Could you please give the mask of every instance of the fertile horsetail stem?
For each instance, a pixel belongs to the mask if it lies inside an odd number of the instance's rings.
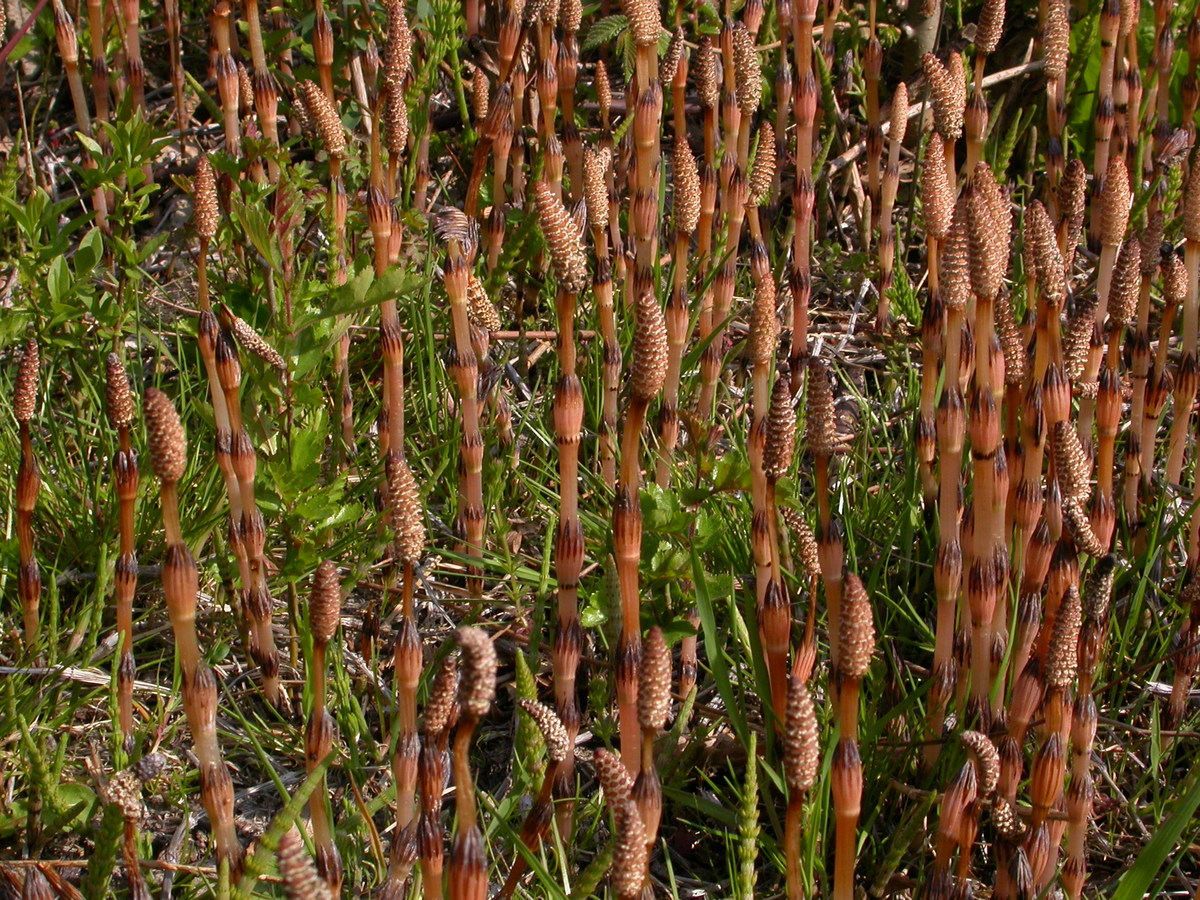
[[[42,584],[40,572],[34,553],[32,516],[41,486],[40,470],[33,448],[30,425],[36,410],[40,377],[40,355],[37,341],[31,337],[27,342],[18,368],[13,397],[14,412],[19,427],[20,459],[18,467],[16,500],[18,545],[20,565],[18,573],[18,593],[22,608],[26,649],[32,652],[39,635],[39,613]]]
[[[120,549],[115,569],[115,600],[118,640],[118,657],[117,670],[118,738],[127,754],[134,749],[133,687],[136,671],[132,650],[133,638],[133,601],[137,585],[137,568],[135,518],[139,474],[137,453],[133,452],[129,429],[133,423],[134,403],[125,366],[115,353],[108,356],[106,362],[106,411],[110,426],[117,430],[119,446],[113,460],[113,478],[119,506]]]
[[[229,771],[221,755],[216,728],[217,685],[212,670],[203,664],[195,623],[198,586],[198,571],[191,551],[183,541],[179,521],[178,483],[183,476],[187,462],[187,444],[182,425],[170,399],[161,391],[151,388],[145,393],[144,404],[148,451],[154,471],[160,482],[162,513],[167,545],[163,568],[163,587],[183,678],[185,711],[193,737],[194,750],[200,766],[201,799],[210,819],[220,864],[228,866],[232,876],[241,871],[242,854],[233,821],[233,788]]]

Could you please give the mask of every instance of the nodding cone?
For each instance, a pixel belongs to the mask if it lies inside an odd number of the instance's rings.
[[[1048,0],[1047,14],[1043,37],[1043,48],[1046,78],[1050,81],[1056,82],[1065,76],[1068,62],[1070,30],[1070,25],[1065,0]]]
[[[796,550],[802,564],[811,578],[821,577],[820,554],[819,545],[808,523],[800,512],[790,507],[782,507],[780,511],[787,525],[792,532],[797,545]]]
[[[659,80],[662,85],[669,85],[675,78],[683,53],[685,42],[685,36],[682,26],[677,26],[671,37],[668,47],[659,64]]]
[[[285,360],[255,329],[242,319],[225,310],[222,318],[227,318],[231,329],[238,343],[246,350],[250,352],[280,372],[285,372],[287,368]]]
[[[908,123],[909,103],[908,90],[905,82],[900,82],[893,95],[890,118],[889,139],[897,144],[902,144],[905,138]]]
[[[785,726],[782,738],[784,774],[790,789],[797,792],[808,791],[815,782],[820,760],[819,731],[813,699],[804,682],[798,674],[792,673],[788,680]]]
[[[830,455],[836,450],[836,436],[834,422],[834,404],[828,364],[814,356],[809,362],[807,395],[806,400],[806,442],[810,453],[816,456]]]
[[[332,561],[324,560],[318,566],[314,575],[309,609],[310,625],[314,642],[323,645],[328,644],[333,637],[340,620],[341,602],[341,587],[336,565]]]
[[[1190,242],[1200,242],[1200,165],[1196,164],[1194,155],[1190,174],[1185,191],[1181,213],[1184,236]]]
[[[1090,620],[1102,622],[1108,618],[1111,601],[1113,584],[1116,572],[1117,557],[1112,554],[1107,554],[1099,560],[1090,573],[1086,582],[1081,599],[1082,607],[1082,616]]]
[[[962,733],[960,737],[970,754],[977,770],[977,780],[983,794],[991,794],[995,789],[999,779],[1000,769],[1000,760],[998,751],[989,737],[977,731],[969,730]]]
[[[595,63],[594,84],[597,95],[598,106],[602,120],[608,121],[610,117],[613,94],[606,67],[602,59]]]
[[[489,297],[483,284],[473,272],[468,272],[468,293],[467,297],[469,321],[473,324],[485,329],[490,333],[501,330],[503,323],[499,312]]]
[[[305,849],[303,840],[294,825],[280,837],[277,852],[278,869],[286,892],[290,900],[333,900],[328,884],[317,872]]]
[[[297,90],[313,125],[316,129],[330,156],[341,157],[345,155],[346,147],[345,133],[338,113],[333,104],[321,88],[309,79],[297,84]]]
[[[942,297],[948,309],[959,310],[965,309],[971,293],[971,248],[968,203],[972,191],[969,182],[955,206],[953,219],[942,249]]]
[[[789,378],[781,376],[776,379],[772,392],[763,459],[764,473],[769,480],[777,481],[786,474],[791,465],[794,451],[796,427],[796,412],[792,401]]]
[[[115,353],[110,353],[106,359],[106,411],[111,427],[116,429],[129,427],[133,422],[134,405],[126,369],[120,357]]]
[[[996,296],[994,313],[995,317],[995,326],[1004,357],[1005,367],[1005,384],[1017,386],[1024,384],[1026,377],[1026,353],[1021,331],[1016,322],[1009,291],[1001,289]]]
[[[1064,498],[1062,505],[1063,527],[1074,541],[1076,546],[1079,551],[1093,557],[1098,557],[1104,554],[1107,549],[1100,541],[1094,531],[1085,509],[1080,500]]]
[[[936,133],[931,133],[931,138],[927,143],[925,161],[921,171],[921,195],[923,216],[927,237],[940,240],[945,237],[951,226],[955,203],[954,195],[949,186],[945,162],[945,152],[943,142]]]
[[[1055,423],[1052,439],[1057,480],[1064,499],[1085,500],[1090,491],[1089,482],[1093,463],[1084,450],[1080,439],[1074,426],[1065,421]]]
[[[644,730],[657,732],[664,728],[669,711],[671,695],[672,671],[671,655],[660,627],[653,625],[643,642],[643,655],[639,678],[638,711],[639,724]]]
[[[486,72],[481,67],[476,66],[472,75],[471,84],[471,94],[472,114],[476,123],[482,124],[487,119],[490,99],[490,88]]]
[[[1114,327],[1119,328],[1128,325],[1134,315],[1139,298],[1141,277],[1142,253],[1139,241],[1131,239],[1122,244],[1113,271],[1107,307],[1109,318]]]
[[[657,0],[625,0],[623,5],[629,26],[629,30],[637,47],[656,47],[663,29]]]
[[[387,38],[384,50],[384,71],[386,80],[393,83],[398,87],[402,85],[412,68],[413,35],[405,11],[403,0],[386,0],[385,5],[388,25]]]
[[[998,835],[1004,840],[1012,842],[1018,840],[1025,832],[1025,825],[1018,817],[1010,804],[1004,797],[996,797],[993,802],[991,814],[992,821]]]
[[[751,34],[743,23],[737,21],[732,28],[732,38],[734,61],[735,92],[738,106],[745,117],[753,116],[760,106],[763,88],[761,62]]]
[[[712,109],[716,108],[719,102],[720,86],[720,67],[713,42],[707,34],[700,38],[695,65],[698,100],[703,108]]]
[[[486,715],[495,696],[495,684],[497,665],[496,652],[491,639],[483,630],[472,626],[458,628],[456,637],[462,652],[461,678],[459,688],[458,705],[464,714],[478,719]]]
[[[776,288],[773,279],[768,272],[767,277],[760,280],[755,284],[755,288],[748,333],[748,354],[755,365],[762,366],[770,365],[775,356],[778,343],[780,326],[776,312]]]
[[[551,762],[559,763],[570,757],[571,745],[568,734],[557,714],[547,706],[527,698],[520,698],[518,702],[519,707],[531,716],[545,740],[547,755]]]
[[[1180,305],[1185,301],[1187,294],[1187,269],[1183,260],[1176,252],[1171,252],[1162,259],[1162,285],[1164,298],[1169,304]]]
[[[535,186],[535,199],[537,207],[539,224],[546,240],[559,284],[564,291],[577,294],[585,289],[588,277],[586,262],[579,228],[549,184],[539,180]]]
[[[219,211],[216,184],[213,170],[207,156],[200,156],[192,183],[194,198],[194,221],[197,234],[202,240],[211,241],[216,235],[219,219]]]
[[[425,706],[423,725],[423,732],[428,736],[437,736],[447,729],[453,722],[457,714],[456,695],[459,683],[459,674],[456,657],[452,653],[444,658],[434,678]]]
[[[40,352],[36,339],[31,338],[26,341],[25,350],[20,362],[14,387],[14,413],[18,423],[24,424],[30,422],[35,414],[39,382]]]
[[[777,170],[777,153],[775,132],[773,126],[765,120],[760,127],[758,142],[750,178],[749,198],[751,203],[759,206],[768,199],[770,194]]]
[[[922,59],[923,70],[929,83],[934,114],[934,128],[944,140],[957,140],[962,135],[965,103],[965,84],[961,56],[956,53],[951,53],[949,66],[945,65],[932,53],[926,53]]]
[[[667,334],[664,316],[657,299],[651,291],[645,291],[639,296],[637,306],[637,317],[632,350],[632,364],[630,370],[630,394],[633,399],[648,403],[661,389],[665,380],[667,365]]]
[[[402,87],[398,81],[388,81],[385,86],[385,104],[383,114],[384,135],[387,149],[390,155],[395,158],[403,154],[406,148],[410,127],[409,115]]]
[[[607,147],[601,148],[588,147],[585,151],[584,162],[584,197],[588,220],[592,228],[603,231],[609,227],[609,204],[607,190],[607,175],[612,159],[612,153]],[[676,184],[676,191],[679,191],[679,177],[677,173]],[[678,195],[675,202],[677,211],[679,202]],[[679,173],[678,160],[676,160],[676,172]],[[678,221],[678,211],[676,215]]]
[[[980,12],[976,30],[975,45],[979,52],[986,55],[990,55],[995,52],[1002,34],[1005,15],[1005,0],[984,0]]]
[[[611,874],[612,886],[620,900],[635,900],[641,896],[648,860],[648,850],[644,825],[638,809],[632,800],[627,799],[614,806],[616,833]]]
[[[144,416],[146,424],[148,449],[152,465],[157,477],[165,484],[177,483],[182,477],[187,464],[187,445],[185,433],[173,403],[167,395],[155,388],[148,388],[144,397]]]
[[[633,779],[618,755],[600,747],[595,753],[594,760],[598,780],[607,802],[614,811],[628,800],[634,783]]]
[[[1081,627],[1081,609],[1078,589],[1073,584],[1068,586],[1059,604],[1047,653],[1046,684],[1048,688],[1066,688],[1074,681],[1077,669],[1079,631]]]
[[[876,637],[871,606],[866,590],[858,576],[848,572],[844,580],[840,636],[840,666],[843,675],[852,678],[862,678],[868,670],[875,647]]]
[[[1103,245],[1116,246],[1123,242],[1128,224],[1132,198],[1129,175],[1123,154],[1111,156],[1104,181],[1100,199],[1101,207],[1101,240]]]
[[[701,191],[700,180],[696,160],[684,135],[676,136],[672,158],[674,176],[673,187],[673,212],[675,229],[679,234],[689,235],[693,233],[698,225],[701,208]],[[605,208],[607,213],[607,202]]]

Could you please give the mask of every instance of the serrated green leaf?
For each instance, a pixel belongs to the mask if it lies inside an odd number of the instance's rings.
[[[593,24],[589,30],[581,48],[584,52],[592,50],[611,43],[627,30],[628,24],[626,17],[621,14],[615,14],[600,19]]]

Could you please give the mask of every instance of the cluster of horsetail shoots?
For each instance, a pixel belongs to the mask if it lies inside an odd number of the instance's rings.
[[[242,411],[241,390],[243,373],[235,339],[234,317],[223,305],[220,310],[220,335],[217,340],[216,369],[224,396],[232,440],[231,461],[240,500],[240,518],[236,525],[246,562],[241,600],[248,631],[248,654],[261,671],[263,695],[275,707],[285,702],[279,684],[279,658],[272,627],[273,604],[267,574],[265,523],[256,496],[257,454],[246,429]],[[264,347],[251,337],[251,346],[262,352]],[[244,322],[241,329],[243,336],[247,334]]]
[[[519,707],[533,719],[545,742],[547,762],[541,785],[521,827],[520,840],[530,852],[534,852],[544,839],[552,821],[553,791],[559,772],[573,755],[573,740],[553,710],[533,700],[523,699],[519,702]],[[503,900],[511,897],[527,868],[524,855],[514,857],[513,865],[498,895]]]
[[[245,618],[250,655],[262,669],[264,694],[274,706],[283,702],[278,683],[278,656],[271,628],[271,599],[265,565],[266,540],[265,524],[255,498],[256,454],[243,423],[241,404],[242,371],[232,328],[233,316],[222,308],[223,323],[211,305],[207,276],[207,252],[217,233],[220,215],[214,174],[208,159],[201,158],[193,181],[195,226],[200,239],[198,301],[200,314],[197,334],[200,352],[208,377],[216,434],[216,459],[225,483],[231,517],[227,534],[229,546],[238,565],[241,587],[240,597]]]
[[[350,490],[373,463],[386,548],[379,594],[363,611],[363,648],[394,623],[378,762],[391,776],[393,829],[381,897],[409,896],[417,867],[425,900],[484,900],[490,873],[470,754],[497,698],[497,645],[481,627],[460,627],[429,680],[418,600],[442,520],[464,559],[469,622],[490,615],[492,492],[485,474],[485,421],[516,470],[518,403],[499,381],[551,384],[555,522],[543,580],[553,568],[551,631],[552,706],[521,698],[548,751],[498,897],[514,897],[554,823],[567,878],[590,764],[575,744],[611,742],[592,757],[611,820],[610,892],[622,900],[653,894],[651,864],[675,802],[660,780],[661,735],[671,715],[674,641],[685,708],[722,646],[702,665],[697,631],[725,624],[686,574],[674,579],[668,610],[643,558],[642,478],[705,523],[712,464],[738,435],[729,414],[744,415],[746,483],[710,491],[747,497],[749,563],[731,581],[752,595],[763,684],[764,755],[781,766],[784,894],[854,898],[864,805],[880,796],[859,719],[885,599],[847,499],[858,485],[839,485],[841,359],[853,335],[828,351],[842,298],[823,261],[835,234],[875,260],[875,338],[889,346],[916,296],[914,412],[914,503],[923,502],[931,569],[920,776],[939,780],[929,862],[917,895],[938,900],[988,889],[976,863],[986,858],[996,900],[1087,894],[1101,714],[1097,672],[1107,652],[1117,573],[1154,549],[1176,603],[1155,607],[1175,642],[1160,658],[1172,678],[1164,721],[1183,722],[1200,664],[1200,501],[1193,436],[1200,375],[1200,160],[1195,148],[1200,22],[1183,23],[1173,0],[1154,2],[1152,25],[1135,2],[1105,0],[1076,27],[1066,0],[1039,4],[1032,61],[985,79],[1005,53],[1006,0],[981,0],[974,29],[917,47],[907,83],[884,47],[895,29],[874,0],[848,29],[838,0],[752,0],[710,22],[696,5],[606,0],[595,22],[579,0],[464,2],[465,38],[436,61],[442,12],[385,0],[378,14],[315,2],[307,35],[292,35],[283,9],[216,1],[208,18],[212,126],[190,127],[182,4],[165,0],[165,64],[183,170],[193,169],[197,349],[208,383],[215,464],[225,487],[243,643],[273,712],[287,713],[270,586],[279,544],[304,540],[281,530],[250,433],[261,435],[264,458],[291,443],[294,358],[257,332],[236,291],[214,304],[209,282],[225,198],[237,210],[243,183],[267,196],[268,237],[280,250],[284,313],[273,333],[296,340],[291,299],[301,272],[348,291],[366,245],[354,229],[367,222],[375,281],[436,253],[449,333],[439,338],[452,388],[441,399],[459,420],[457,498],[424,481],[423,422],[406,435],[407,368],[403,290],[379,301],[377,374],[350,351],[363,323],[353,311],[333,321],[334,430],[328,471]],[[200,781],[219,866],[242,871],[232,779],[217,737],[218,674],[204,661],[196,621],[201,577],[180,520],[188,446],[172,400],[148,388],[143,413],[166,537],[162,578]],[[87,0],[87,44],[62,0],[50,0],[57,50],[89,180],[113,142],[114,101],[153,122],[159,74],[140,0]],[[124,757],[138,755],[133,648],[137,583],[135,404],[118,332],[106,364],[106,415],[117,441],[111,476],[117,502],[115,736]],[[26,654],[58,653],[43,629],[34,518],[42,484],[35,447],[42,358],[32,338],[16,363],[13,404],[20,448],[13,507]],[[312,579],[304,759],[310,774],[332,757],[338,726],[330,695],[343,596],[337,566],[324,560]],[[309,802],[313,860],[295,828],[278,841],[278,873],[288,897],[324,900],[344,891],[330,795],[341,774],[322,774]],[[579,670],[591,651],[580,608],[610,536],[620,610],[611,658],[615,728],[592,730]],[[104,801],[120,811],[132,896],[148,895],[137,852],[144,767],[109,778]],[[319,154],[325,229],[308,228],[288,149],[302,125]],[[1007,143],[1012,107],[990,85],[1026,73],[1045,98],[1044,121]],[[239,346],[280,375],[288,426],[277,433],[244,375]],[[275,316],[275,263],[226,240],[225,272],[254,269]],[[101,235],[111,236],[125,183],[91,186],[84,198]],[[557,371],[548,379],[527,333],[552,295]],[[803,840],[806,801],[828,790],[832,840]],[[588,30],[622,12],[627,68]],[[379,390],[374,447],[359,446],[354,407]],[[1007,182],[1020,139],[1044,165],[1044,179]],[[1069,92],[1094,80],[1094,121],[1077,135]],[[442,808],[451,760],[456,814],[448,861]],[[828,682],[818,684],[819,595],[829,638]],[[58,875],[29,870],[25,896],[48,896]],[[312,81],[292,75],[295,43],[311,47]],[[1080,70],[1085,27],[1095,29],[1098,71]],[[507,366],[501,329],[514,321],[520,365]],[[862,141],[830,166],[848,126],[857,117]],[[611,535],[590,534],[595,511],[611,511]],[[849,165],[849,218],[833,176]],[[745,373],[726,359],[742,333]],[[801,404],[806,460],[794,460]],[[758,736],[750,735],[746,764],[757,773]],[[834,58],[848,34],[859,60]],[[538,247],[507,246],[537,227]],[[805,855],[829,847],[828,872]],[[496,641],[526,640],[525,621]],[[240,210],[222,235],[237,241]],[[916,18],[945,17],[930,1]]]

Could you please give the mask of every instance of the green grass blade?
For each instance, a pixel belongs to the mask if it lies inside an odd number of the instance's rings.
[[[1190,826],[1195,837],[1196,821],[1195,816],[1200,804],[1200,760],[1193,765],[1186,781],[1186,787],[1170,817],[1160,824],[1132,866],[1121,878],[1111,900],[1139,900],[1148,895],[1149,888],[1185,831]]]

